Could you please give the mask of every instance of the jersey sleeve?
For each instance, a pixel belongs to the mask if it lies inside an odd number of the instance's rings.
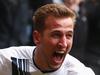
[[[67,61],[66,68],[68,72],[68,75],[95,75],[94,71],[89,67],[87,67],[81,62],[77,59],[75,57],[68,55],[68,57],[66,57],[66,63]]]
[[[0,75],[11,75],[11,64],[7,58],[5,58],[0,52]]]

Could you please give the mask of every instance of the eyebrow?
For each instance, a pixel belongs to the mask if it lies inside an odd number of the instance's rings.
[[[52,33],[60,33],[62,31],[56,30],[54,31],[50,32]],[[75,31],[69,30],[71,31],[66,31],[66,33],[71,33],[71,34]]]

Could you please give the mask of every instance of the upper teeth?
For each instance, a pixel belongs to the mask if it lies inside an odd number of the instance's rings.
[[[63,51],[56,51],[56,53],[60,53],[63,54],[65,52]]]

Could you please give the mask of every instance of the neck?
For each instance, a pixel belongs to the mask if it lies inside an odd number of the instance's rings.
[[[47,64],[44,59],[43,56],[42,52],[41,54],[41,49],[40,51],[37,47],[34,52],[33,59],[36,66],[39,70],[43,71],[48,70],[48,68]]]

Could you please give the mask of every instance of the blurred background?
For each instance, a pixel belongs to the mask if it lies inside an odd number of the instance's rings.
[[[32,17],[34,13],[35,10],[41,6],[48,3],[59,3],[64,4],[75,12],[77,16],[76,26],[74,34],[74,41],[72,49],[73,50],[69,53],[74,56],[82,62],[87,66],[91,67],[94,71],[96,75],[100,75],[100,0],[0,0],[0,35],[0,48],[6,48],[12,46],[22,46],[28,45],[33,46],[34,44],[32,37],[33,25],[34,25],[32,21]]]

